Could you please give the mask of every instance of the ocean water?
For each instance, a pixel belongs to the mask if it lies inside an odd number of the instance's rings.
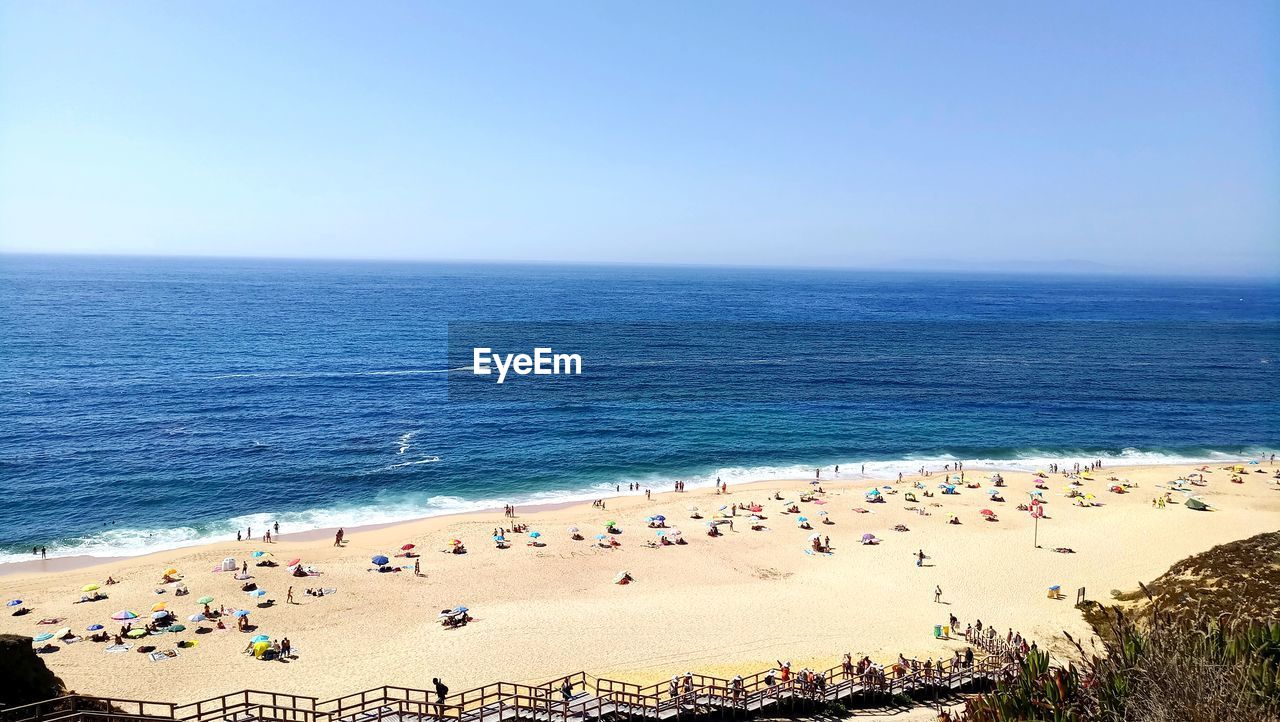
[[[593,498],[634,481],[662,489],[678,478],[694,485],[810,475],[816,465],[886,475],[965,458],[968,467],[1023,468],[1099,458],[1135,463],[1256,456],[1280,447],[1280,287],[1275,282],[733,269],[0,256],[0,562],[29,559],[32,545],[46,545],[51,555],[123,555],[193,544],[278,520],[283,531],[390,521],[514,503]],[[582,375],[513,377],[503,384],[467,371],[475,345],[511,353],[545,345],[582,356]]]

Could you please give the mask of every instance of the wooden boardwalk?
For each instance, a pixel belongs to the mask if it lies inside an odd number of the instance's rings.
[[[594,722],[601,720],[661,722],[695,717],[744,719],[760,714],[782,716],[836,702],[871,708],[901,707],[904,697],[925,701],[994,682],[1014,669],[1002,640],[976,640],[974,645],[990,655],[968,667],[944,662],[934,669],[861,677],[837,667],[822,672],[826,683],[820,688],[795,678],[768,684],[766,670],[743,678],[736,686],[733,680],[698,674],[674,693],[667,681],[646,686],[577,673],[535,685],[499,682],[453,694],[438,703],[429,690],[386,686],[323,701],[311,697],[254,690],[246,690],[185,705],[73,695],[0,711],[0,722],[513,722]],[[562,691],[565,682],[573,688],[572,696],[566,700]]]

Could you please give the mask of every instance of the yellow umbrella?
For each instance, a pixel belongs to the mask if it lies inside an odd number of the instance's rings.
[[[171,576],[178,574],[178,570],[174,568],[170,568],[164,571],[164,575]]]
[[[158,602],[152,606],[151,611],[153,612],[162,611],[166,609],[166,602]]]
[[[100,585],[94,583],[90,583],[81,588],[83,592],[91,592],[100,589]]]

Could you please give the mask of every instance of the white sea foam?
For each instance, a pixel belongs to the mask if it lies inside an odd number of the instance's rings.
[[[646,475],[618,478],[610,481],[522,494],[494,494],[470,498],[445,495],[421,496],[384,496],[367,505],[326,507],[297,512],[265,512],[238,516],[198,529],[191,527],[168,527],[152,529],[119,528],[93,534],[76,540],[48,545],[50,556],[126,557],[203,544],[214,540],[234,538],[236,531],[251,528],[256,537],[272,523],[279,520],[282,533],[340,527],[357,527],[496,508],[509,504],[526,507],[541,504],[584,501],[631,492],[624,491],[630,483],[662,491],[678,480],[685,481],[687,488],[711,487],[718,479],[732,486],[755,481],[814,478],[814,465],[728,467],[691,475]],[[893,478],[900,472],[910,475],[922,466],[934,470],[962,460],[966,470],[999,470],[1034,471],[1055,463],[1066,465],[1102,460],[1107,466],[1209,463],[1264,456],[1272,451],[1252,448],[1245,455],[1210,451],[1196,457],[1127,448],[1118,454],[1101,454],[1084,450],[1071,454],[1026,450],[1013,459],[961,459],[948,455],[909,456],[892,460],[849,460],[840,462],[840,479]],[[425,456],[386,468],[440,462],[440,456]],[[0,563],[28,561],[31,554],[0,554]],[[823,466],[823,479],[832,479],[831,463]]]

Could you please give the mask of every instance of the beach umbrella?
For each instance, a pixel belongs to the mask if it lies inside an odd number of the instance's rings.
[[[199,622],[206,621],[205,615],[201,614],[195,614],[188,617],[188,621],[193,622]]]
[[[718,511],[724,511],[730,508],[729,507],[728,505],[723,505],[719,507]]]
[[[93,583],[86,585],[82,587],[82,592],[92,592],[97,590],[101,588],[99,584]]]
[[[151,611],[154,612],[163,611],[166,607],[166,602],[158,602],[151,607]]]
[[[33,638],[33,642],[37,643],[47,641],[53,638],[53,633],[43,633]]]
[[[462,545],[462,541],[458,539],[454,538],[456,539],[452,539],[451,544],[454,546],[460,546]]]
[[[453,608],[453,614],[460,614],[468,612],[469,608],[459,605]]]
[[[677,537],[681,536],[682,532],[678,529],[673,528],[667,531],[668,536]]]
[[[256,558],[260,558],[269,554],[268,552],[260,550],[256,550],[251,553],[252,557]]]
[[[237,610],[231,614],[233,617],[240,618],[247,617],[249,614],[249,612],[245,610]]]
[[[828,512],[824,510],[818,512],[818,515],[824,517],[829,515],[829,512]]]
[[[87,627],[87,631],[99,631],[105,628],[100,624],[94,624]]]
[[[72,635],[70,627],[65,627],[58,630],[54,634],[55,638],[59,639],[63,639]]]
[[[606,527],[612,527],[616,525],[616,522],[613,520],[608,520],[604,523]]]
[[[176,624],[169,627],[167,631],[174,633],[178,633],[186,630],[185,625],[180,624]]]
[[[111,616],[112,620],[128,620],[137,618],[137,614],[129,610],[121,610]]]
[[[180,572],[175,568],[168,568],[162,574],[170,576],[176,575]]]
[[[982,509],[980,512],[981,515],[988,516],[993,516],[994,512],[990,509]]]
[[[999,489],[991,489],[987,493],[991,496],[995,496],[1000,494]]]
[[[252,637],[250,641],[252,643],[265,642],[269,642],[270,638],[266,635],[257,635]]]
[[[874,534],[868,533],[864,533],[861,539],[865,542],[875,540]]]
[[[144,636],[147,634],[147,630],[139,628],[137,629],[133,629],[127,632],[125,636],[132,638],[139,638]]]
[[[656,532],[656,536],[660,538],[666,536],[667,532],[664,530],[657,530]]]
[[[386,565],[390,562],[387,556],[381,555],[377,555],[371,558],[372,563],[379,566]]]
[[[400,550],[404,551],[408,551],[414,549],[415,545],[411,543],[403,544]]]
[[[214,597],[205,595],[196,601],[201,604],[208,604],[214,602]]]
[[[300,558],[295,558],[287,563],[286,566],[289,567],[297,566],[301,562]]]
[[[159,620],[168,618],[169,615],[168,612],[162,611],[159,611],[152,613],[151,618],[154,620]]]
[[[600,540],[604,540],[608,537],[604,534],[599,534],[595,536],[595,539]]]
[[[501,535],[495,535],[492,537],[494,542],[504,542],[506,541],[505,536]]]
[[[259,598],[263,597],[267,594],[266,590],[260,588],[249,592],[249,595]]]
[[[20,605],[23,603],[22,600],[15,599],[7,602],[6,605],[8,607],[12,607]]]
[[[801,516],[797,517],[796,521],[801,523],[809,521],[807,520],[809,519],[805,516]]]
[[[529,536],[534,539],[540,538],[541,534],[541,533],[537,531],[532,531],[534,532],[530,532]]]
[[[575,534],[579,533],[579,528],[575,526],[570,526],[567,530],[570,534]]]
[[[656,520],[661,521],[665,521],[666,517],[660,514],[653,517]]]
[[[761,521],[761,518],[757,516],[753,515],[748,518],[748,521],[752,523]]]
[[[687,507],[687,511],[695,512],[699,511],[699,507],[695,505],[691,505]]]

